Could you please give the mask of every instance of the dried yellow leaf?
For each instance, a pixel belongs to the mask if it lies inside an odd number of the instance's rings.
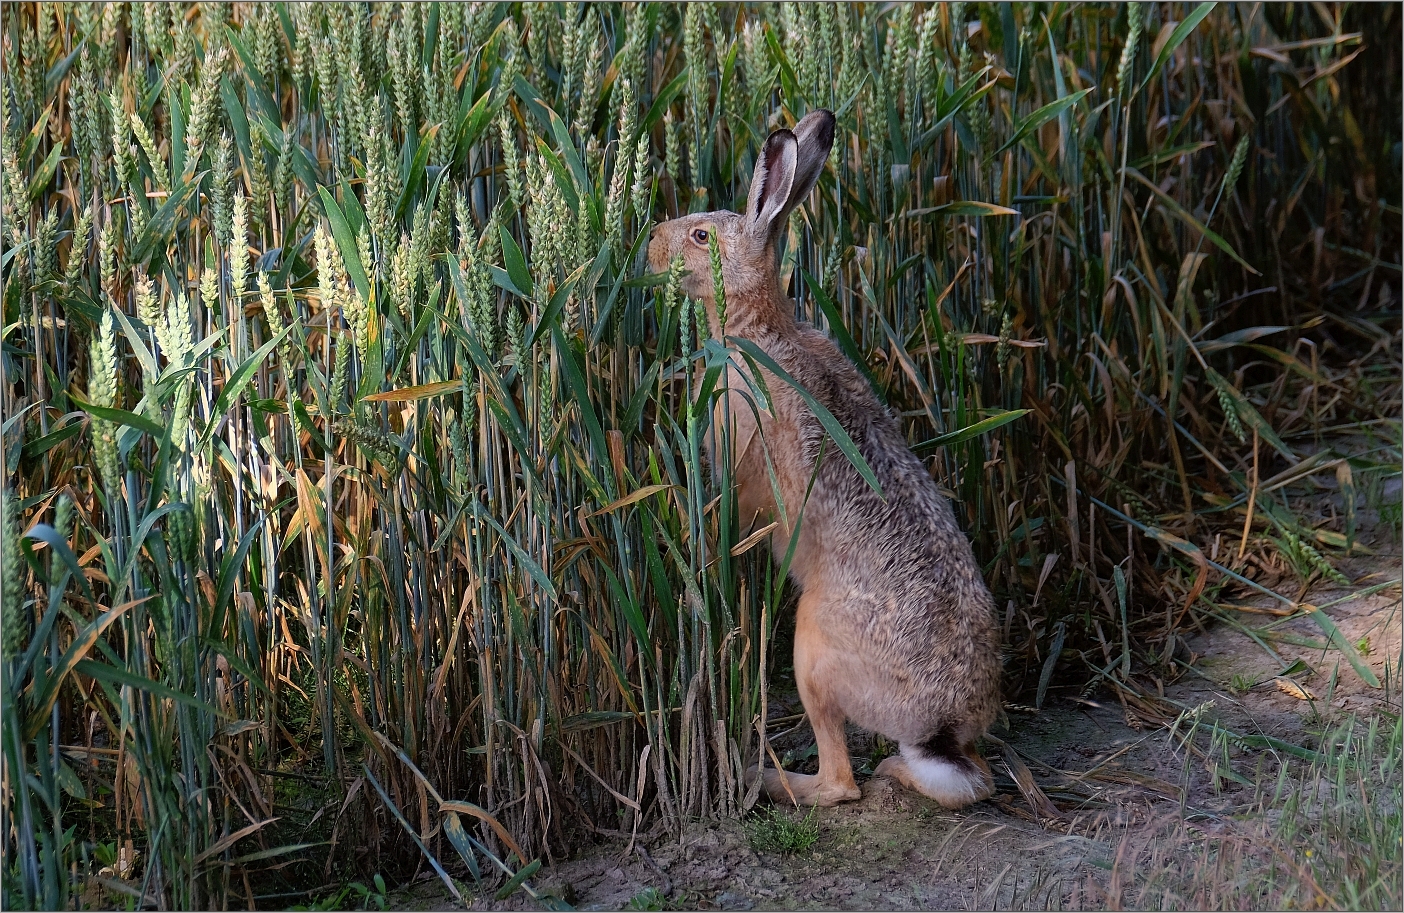
[[[1289,678],[1279,676],[1274,678],[1274,683],[1279,690],[1299,700],[1309,701],[1316,700],[1315,695],[1295,681]]]

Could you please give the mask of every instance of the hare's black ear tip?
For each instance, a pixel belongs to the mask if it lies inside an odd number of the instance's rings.
[[[829,147],[832,143],[835,135],[836,125],[836,118],[832,111],[825,109],[815,109],[805,116],[796,126],[796,134],[807,144]]]

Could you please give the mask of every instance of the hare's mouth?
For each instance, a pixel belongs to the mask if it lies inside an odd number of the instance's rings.
[[[670,249],[669,238],[665,235],[661,235],[655,227],[648,240],[635,257],[635,272],[641,276],[645,273],[664,274],[669,271],[673,257],[678,251]]]

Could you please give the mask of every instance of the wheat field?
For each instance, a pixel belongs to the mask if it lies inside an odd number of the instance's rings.
[[[1357,544],[1356,490],[1386,519],[1378,487],[1399,466],[1400,159],[1398,9],[1341,4],[27,3],[3,5],[3,382],[3,897],[7,909],[91,906],[94,873],[125,903],[183,909],[286,905],[340,879],[437,871],[451,892],[529,890],[539,866],[583,840],[747,812],[757,800],[742,778],[772,728],[766,690],[785,668],[793,599],[763,540],[741,535],[729,468],[703,459],[718,374],[732,352],[670,276],[635,268],[651,226],[677,213],[743,205],[754,158],[767,133],[823,106],[838,114],[838,140],[816,192],[790,219],[781,267],[796,306],[864,370],[956,507],[1000,608],[1008,700],[1038,705],[1065,676],[1112,689],[1149,720],[1154,679],[1186,631],[1218,614],[1224,586],[1254,589],[1292,607]],[[1323,521],[1288,501],[1279,482],[1317,473],[1350,492],[1349,509]]]

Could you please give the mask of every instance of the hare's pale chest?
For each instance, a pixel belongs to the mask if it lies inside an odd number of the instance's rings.
[[[724,462],[729,457],[732,481],[737,486],[738,504],[743,530],[747,532],[765,525],[773,519],[775,503],[767,469],[767,447],[771,446],[772,404],[767,403],[758,386],[750,379],[748,367],[732,363],[718,385],[724,392],[715,402],[705,444],[715,483],[722,483]]]
[[[731,474],[743,536],[773,525],[771,547],[780,557],[788,553],[792,529],[803,515],[800,546],[792,556],[791,575],[802,587],[810,564],[806,543],[820,536],[827,524],[826,511],[808,501],[814,493],[815,454],[811,454],[812,420],[799,395],[786,382],[763,368],[759,382],[751,373],[751,366],[737,355],[718,386],[724,391],[713,406],[712,420],[705,441],[716,484],[723,484],[724,441],[729,443]],[[787,360],[774,351],[770,354],[783,364]],[[794,367],[785,365],[792,375]]]

